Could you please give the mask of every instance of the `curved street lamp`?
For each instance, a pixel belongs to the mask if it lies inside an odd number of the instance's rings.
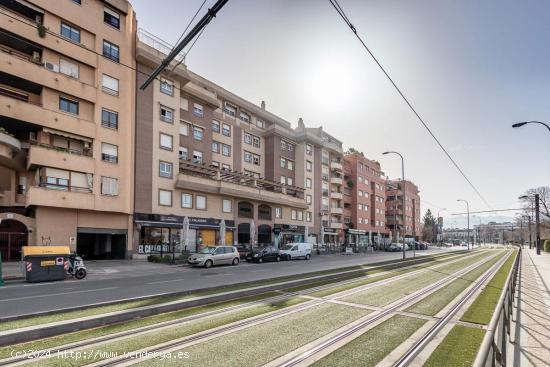
[[[435,242],[438,243],[439,241],[438,236],[439,238],[439,222],[440,212],[448,210],[445,208],[440,208],[438,211],[436,219],[437,223],[434,226],[435,238]]]
[[[406,258],[406,246],[405,242],[406,226],[406,220],[405,222],[406,214],[406,192],[405,188],[404,171],[404,159],[402,155],[398,152],[394,151],[387,151],[382,153],[383,155],[392,154],[396,154],[401,158],[402,166],[402,176],[403,204],[403,225],[404,229],[403,238],[403,260],[407,259]],[[397,222],[395,222],[393,226],[397,226]]]
[[[470,226],[469,221],[470,217],[469,208],[469,204],[467,200],[461,199],[457,199],[458,202],[462,202],[466,203],[467,211],[467,227],[468,225],[467,234],[467,248],[469,251],[470,247]]]
[[[529,200],[534,199],[535,209],[535,230],[536,236],[535,240],[536,248],[536,254],[539,255],[541,254],[540,227],[540,208],[539,204],[540,198],[539,194],[535,194],[533,195],[523,195],[518,198],[521,200]]]
[[[548,124],[538,121],[525,121],[527,122],[522,122],[516,123],[511,126],[514,128],[518,128],[524,126],[524,125],[533,123],[536,124],[540,124],[544,126],[550,131],[550,127]]]

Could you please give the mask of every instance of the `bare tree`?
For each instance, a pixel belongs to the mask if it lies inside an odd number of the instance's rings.
[[[525,211],[530,214],[534,203],[532,198],[535,194],[539,194],[540,206],[540,210],[541,214],[542,214],[548,218],[550,218],[550,186],[542,186],[534,188],[529,189],[524,193],[531,198],[524,200],[526,204],[524,207]]]

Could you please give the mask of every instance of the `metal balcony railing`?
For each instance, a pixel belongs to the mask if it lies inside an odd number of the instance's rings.
[[[149,32],[141,28],[139,28],[137,32],[138,39],[145,44],[160,52],[165,55],[167,55],[173,50],[174,46],[165,41]],[[185,57],[185,52],[182,51],[176,56],[175,60],[178,62],[182,61]]]
[[[39,182],[39,187],[50,189],[66,191],[77,192],[88,193],[92,193],[92,189],[83,187],[73,186],[68,185],[56,184],[44,182]]]

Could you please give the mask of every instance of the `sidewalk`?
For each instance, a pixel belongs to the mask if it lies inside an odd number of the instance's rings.
[[[535,250],[526,248],[523,252],[516,298],[516,306],[513,313],[511,339],[513,343],[508,350],[508,360],[512,366],[550,366],[550,253],[543,252],[537,256]]]

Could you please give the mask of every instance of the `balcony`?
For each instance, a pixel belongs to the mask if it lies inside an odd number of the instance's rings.
[[[27,170],[42,166],[57,168],[61,168],[67,170],[90,173],[94,173],[94,160],[92,156],[91,150],[76,151],[52,146],[45,144],[31,144],[28,155],[27,166]]]
[[[74,134],[94,138],[96,129],[95,123],[67,113],[57,112],[49,110],[46,112],[40,104],[32,103],[3,95],[0,95],[0,115],[7,116],[11,118],[43,126],[62,131],[70,132]]]
[[[284,185],[273,181],[249,176],[242,173],[210,167],[189,161],[180,161],[180,172],[176,184],[176,188],[237,197],[290,206],[302,209],[309,208],[304,199],[304,189],[299,187]]]
[[[332,161],[331,164],[331,169],[337,171],[343,171],[343,166],[340,162]]]
[[[217,99],[217,95],[214,93],[193,83],[187,83],[182,88],[184,91],[213,106],[216,108],[221,108],[221,102]]]
[[[331,198],[334,199],[340,200],[343,199],[343,193],[337,192],[332,192],[331,194]]]
[[[331,207],[330,212],[331,214],[335,214],[342,215],[344,210],[343,208],[337,207]]]
[[[334,176],[330,178],[330,182],[331,184],[342,185],[343,183],[343,178]]]
[[[329,228],[336,229],[343,229],[343,223],[341,222],[331,222]]]
[[[0,63],[2,71],[6,73],[52,89],[61,91],[67,94],[77,96],[92,103],[96,103],[96,88],[91,85],[85,84],[74,78],[59,72],[50,71],[40,64],[30,59],[27,60],[23,58],[6,52],[5,48],[0,48]]]
[[[21,145],[20,141],[7,133],[1,130],[0,131],[0,163],[6,163],[10,162],[13,158],[21,149]]]
[[[27,193],[27,205],[58,207],[94,210],[94,196],[89,188],[82,188],[71,186],[61,186],[41,183],[40,186],[30,186]]]

